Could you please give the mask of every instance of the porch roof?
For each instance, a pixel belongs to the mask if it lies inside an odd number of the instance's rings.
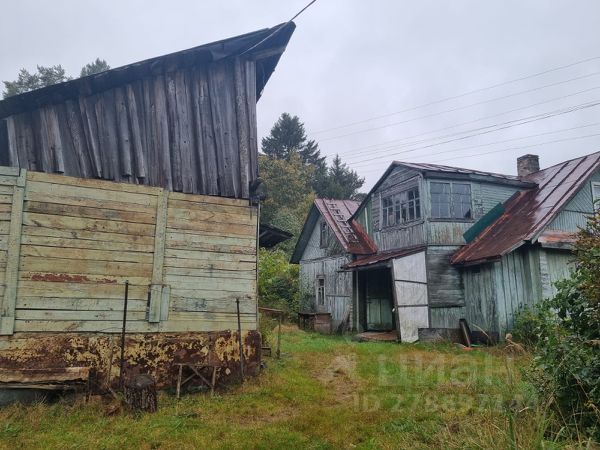
[[[386,262],[392,259],[411,255],[426,250],[425,246],[421,245],[402,249],[401,250],[387,251],[357,259],[343,266],[342,269],[348,270],[352,270],[370,267]]]

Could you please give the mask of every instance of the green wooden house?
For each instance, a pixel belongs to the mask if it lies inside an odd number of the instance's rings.
[[[569,274],[573,234],[593,210],[593,199],[600,195],[600,153],[574,159],[540,171],[538,156],[526,155],[518,159],[518,176],[506,175],[439,165],[393,162],[346,223],[354,231],[360,254],[345,253],[348,262],[317,275],[325,280],[341,270],[352,273],[352,325],[357,332],[394,332],[401,341],[412,342],[433,331],[449,336],[458,328],[460,319],[466,319],[472,329],[499,338],[512,326],[514,315],[523,304],[532,304],[554,293],[553,283]],[[306,265],[308,247],[300,240],[293,260]],[[301,269],[303,285],[319,282],[310,279],[314,274]]]

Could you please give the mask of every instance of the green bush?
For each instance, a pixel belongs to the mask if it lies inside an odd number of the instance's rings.
[[[583,434],[600,441],[600,276],[598,276],[600,251],[600,215],[590,218],[587,227],[579,232],[575,248],[576,267],[570,278],[557,283],[557,293],[554,298],[543,301],[534,310],[522,312],[518,317],[516,332],[523,341],[533,346],[533,363],[528,375],[531,381],[537,388],[543,400],[552,405],[564,423],[579,434]]]
[[[299,307],[300,300],[299,287],[299,265],[289,263],[287,254],[282,250],[269,250],[261,249],[259,256],[259,279],[258,286],[260,306],[284,310],[288,318],[296,317]]]

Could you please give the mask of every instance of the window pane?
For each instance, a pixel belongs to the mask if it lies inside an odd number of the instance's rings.
[[[432,217],[437,218],[447,218],[451,217],[450,212],[450,183],[444,183],[432,182],[430,186],[431,186],[431,195],[432,213]]]
[[[457,218],[471,218],[471,190],[469,184],[457,183],[452,184],[452,217]]]

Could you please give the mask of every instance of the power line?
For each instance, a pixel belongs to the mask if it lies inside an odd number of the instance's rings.
[[[502,82],[489,86],[469,91],[456,95],[444,98],[394,112],[365,119],[326,129],[316,131],[311,133],[313,135],[319,134],[340,129],[346,128],[368,122],[419,109],[459,98],[492,89],[498,87],[537,77],[549,73],[600,59],[600,56],[588,58],[533,74]]]
[[[457,152],[465,150],[499,144],[536,137],[570,131],[578,129],[587,128],[600,125],[600,122],[596,122],[594,123],[561,129],[529,135],[503,140],[480,144],[446,150],[440,152],[432,153],[427,154],[422,156],[430,157],[448,153]],[[517,148],[526,148],[530,146],[528,146],[514,147]],[[535,144],[531,146],[542,145],[540,144]]]
[[[321,139],[320,142],[339,139],[364,133],[394,126],[404,124],[423,119],[434,117],[456,111],[467,109],[479,105],[493,102],[516,96],[567,83],[569,82],[591,77],[600,74],[600,70],[592,73],[566,80],[545,85],[511,94],[482,101],[454,108],[409,119],[402,121],[356,131],[344,134]]]
[[[382,151],[391,150],[442,138],[450,136],[450,135],[439,136],[410,142],[405,142],[407,140],[463,126],[494,118],[515,112],[532,108],[536,106],[553,102],[596,90],[600,89],[600,85],[591,88],[546,100],[521,107],[512,109],[491,115],[468,121],[408,136],[404,138],[391,140],[376,144],[345,150],[338,152],[343,155],[347,155],[352,152],[352,156],[348,159],[351,161],[353,156],[368,153],[378,153]],[[472,131],[474,130],[465,130],[451,135],[456,135]],[[389,145],[385,147],[375,148],[382,145],[395,143],[402,145]],[[366,150],[364,151],[356,151],[358,150]],[[539,114],[544,115],[545,113]]]
[[[361,163],[373,161],[385,157],[393,156],[402,153],[407,153],[448,143],[466,139],[477,136],[513,127],[522,125],[540,120],[565,114],[600,105],[600,100],[596,100],[585,104],[578,105],[560,110],[556,110],[555,112],[546,114],[540,117],[539,116],[531,116],[530,120],[519,119],[507,122],[502,126],[495,129],[484,129],[489,127],[483,127],[480,132],[473,133],[468,135],[436,143],[426,145],[388,155],[377,156],[372,158],[369,158],[353,163],[354,166],[359,165]],[[497,125],[492,125],[491,127],[495,127]]]

